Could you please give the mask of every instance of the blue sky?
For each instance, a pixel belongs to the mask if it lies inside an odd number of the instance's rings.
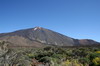
[[[63,34],[74,38],[81,39],[85,39],[85,38],[89,39],[93,39],[100,42],[100,0],[0,0],[0,33],[6,32],[10,32],[21,29],[32,28],[36,26],[38,26],[50,29]]]

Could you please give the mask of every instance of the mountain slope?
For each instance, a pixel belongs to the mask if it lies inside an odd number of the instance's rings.
[[[0,40],[3,40],[11,42],[13,45],[17,45],[21,46],[19,45],[24,46],[36,46],[37,47],[45,45],[44,44],[48,45],[52,45],[67,46],[73,46],[82,45],[86,45],[91,44],[89,45],[94,44],[98,44],[98,42],[92,40],[88,40],[86,39],[82,40],[74,39],[69,37],[53,31],[51,30],[39,27],[35,27],[35,28],[26,29],[22,30],[14,31],[16,32],[6,33],[0,34]]]

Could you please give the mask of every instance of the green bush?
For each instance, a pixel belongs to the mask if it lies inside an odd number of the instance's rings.
[[[83,64],[89,64],[90,62],[89,58],[87,58],[83,57],[85,58],[80,58],[79,61],[80,62]]]
[[[51,62],[51,58],[47,56],[44,56],[46,57],[41,57],[43,58],[39,59],[39,62],[50,63]]]

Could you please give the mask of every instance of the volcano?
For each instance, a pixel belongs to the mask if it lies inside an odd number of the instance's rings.
[[[1,33],[0,36],[0,40],[5,41],[7,41],[11,43],[11,45],[16,46],[29,46],[40,47],[46,45],[50,45],[65,46],[73,46],[88,45],[96,45],[100,43],[90,39],[80,39],[82,40],[78,39],[75,39],[64,35],[57,32],[53,31],[49,29],[47,29],[40,27],[34,27],[36,28],[24,29],[8,33]]]

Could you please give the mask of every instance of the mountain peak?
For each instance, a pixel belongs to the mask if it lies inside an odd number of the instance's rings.
[[[91,39],[86,39],[82,40],[74,39],[69,37],[56,32],[51,30],[40,27],[36,27],[28,29],[20,30],[13,32],[2,34],[0,34],[0,40],[4,40],[9,42],[15,45],[32,45],[37,46],[35,45],[39,46],[43,44],[44,46],[44,44],[48,45],[52,45],[65,46],[74,46],[83,45],[87,45],[98,44],[98,42],[90,40]]]
[[[41,30],[43,28],[41,27],[35,27],[34,30],[38,30],[37,29]]]

